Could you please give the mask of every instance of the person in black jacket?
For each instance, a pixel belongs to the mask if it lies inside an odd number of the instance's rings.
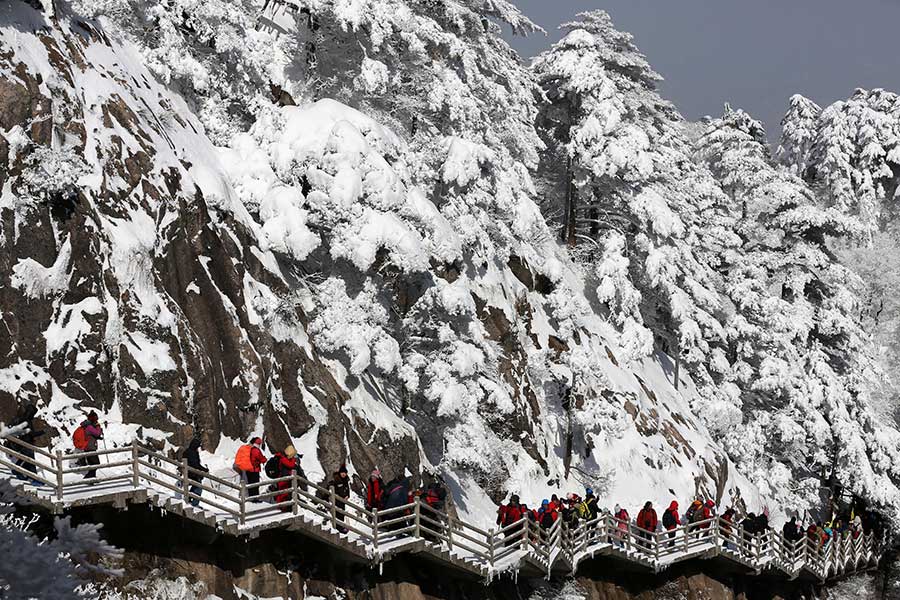
[[[345,514],[341,511],[345,509],[347,505],[342,501],[349,498],[350,494],[350,482],[346,465],[342,464],[338,470],[333,476],[327,487],[332,488],[335,493],[335,505],[338,510],[336,516],[339,521],[345,522]],[[343,526],[336,527],[340,533],[347,533],[348,530]]]
[[[188,478],[191,483],[187,492],[186,499],[193,506],[198,506],[200,501],[199,497],[202,492],[201,484],[204,477],[203,473],[208,473],[209,469],[201,463],[199,452],[201,445],[201,440],[198,438],[193,438],[182,453],[182,459],[187,461],[189,469],[188,474]]]
[[[796,521],[798,517],[792,516],[790,520],[784,524],[782,532],[785,539],[792,543],[796,542],[802,538],[802,535]]]
[[[409,477],[396,477],[386,485],[384,504],[384,511],[387,511],[408,505],[411,501],[411,483]],[[397,530],[405,527],[410,523],[403,521],[399,521],[390,525],[385,529],[392,530]],[[388,514],[384,519],[389,520],[399,519],[409,512],[402,513],[399,511],[395,511]]]
[[[38,412],[36,406],[32,404],[28,404],[23,407],[15,419],[11,424],[11,427],[16,427],[24,424],[26,429],[14,437],[30,445],[34,445],[37,438],[43,435],[45,431],[36,429],[34,422]],[[35,452],[11,439],[7,441],[7,447],[14,451],[31,459],[34,460],[35,456]],[[37,465],[17,457],[13,457],[16,465],[29,472],[37,474]],[[28,479],[27,475],[21,471],[15,470],[15,476],[19,479]],[[33,480],[34,485],[39,485],[39,481]]]

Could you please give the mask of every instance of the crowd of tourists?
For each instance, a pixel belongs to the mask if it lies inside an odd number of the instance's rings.
[[[536,508],[529,508],[515,493],[497,510],[496,523],[513,544],[522,534],[522,528],[513,526],[526,519],[538,531],[548,531],[560,520],[571,530],[607,515],[612,515],[615,529],[608,541],[623,546],[632,532],[637,548],[652,548],[651,539],[658,536],[670,548],[676,543],[677,530],[684,525],[691,535],[706,535],[716,517],[726,549],[736,549],[738,545],[769,543],[769,510],[740,514],[730,506],[719,517],[714,500],[700,498],[691,500],[682,515],[678,500],[672,500],[660,518],[652,502],[647,501],[632,519],[627,509],[617,504],[612,510],[600,507],[598,497],[591,488],[587,488],[583,497],[575,493],[543,499]],[[306,476],[301,466],[301,457],[292,444],[266,458],[261,437],[253,437],[238,448],[232,467],[243,483],[248,503],[273,502],[283,510],[290,511],[294,485],[306,493]],[[420,526],[425,537],[433,536],[441,530],[446,518],[446,488],[438,478],[422,488],[414,488],[410,476],[397,476],[385,483],[377,467],[366,480],[365,507],[370,513],[384,512],[387,529],[401,530],[409,525],[410,504],[420,498]],[[782,528],[783,539],[794,545],[805,539],[810,546],[824,550],[834,539],[854,539],[877,526],[875,514],[851,509],[835,515],[827,522],[791,517]],[[10,426],[17,431],[17,438],[28,445],[7,443],[16,466],[15,476],[39,486],[33,450],[28,447],[47,432],[36,427],[37,411],[33,405],[25,405]],[[96,479],[99,466],[98,445],[105,437],[96,411],[90,411],[72,435],[73,447],[85,456],[77,461],[85,480]],[[346,504],[351,492],[347,467],[343,464],[315,489],[319,499],[333,499],[338,531],[346,532]],[[184,499],[195,507],[200,503],[205,475],[210,471],[200,460],[201,439],[195,438],[182,450],[180,457],[188,466]],[[263,472],[271,482],[261,482]]]
[[[282,509],[289,512],[293,482],[290,478],[295,472],[298,476],[296,485],[306,493],[306,476],[301,466],[301,457],[291,444],[267,459],[262,449],[263,439],[255,436],[237,450],[233,467],[245,484],[248,502],[269,502],[260,491],[265,484],[260,481],[261,472],[276,483],[268,485],[281,493],[274,496],[274,502]],[[396,520],[389,529],[400,529],[407,523],[403,518],[412,513],[409,509],[391,514],[392,510],[407,507],[417,498],[422,499],[423,510],[428,511],[422,525],[426,536],[443,522],[447,492],[445,486],[437,479],[424,488],[414,488],[409,476],[398,476],[384,483],[380,470],[376,468],[370,474],[366,484],[365,507],[367,511],[388,511],[388,520]],[[341,464],[331,477],[316,487],[315,496],[321,500],[328,500],[333,497],[338,531],[346,533],[346,503],[351,494],[350,481],[346,464]],[[183,455],[191,468],[190,477],[195,483],[199,484],[208,468],[201,464],[196,450],[199,446],[199,440],[193,440]],[[198,504],[202,490],[198,485],[190,489],[189,495],[193,504]]]
[[[511,527],[526,519],[545,531],[553,528],[556,522],[562,520],[570,530],[595,520],[602,515],[611,515],[616,530],[610,537],[610,542],[620,546],[625,545],[629,533],[633,534],[637,548],[652,548],[650,540],[656,536],[668,547],[674,547],[677,532],[683,527],[684,535],[707,536],[713,522],[717,520],[726,549],[736,550],[740,547],[761,547],[770,542],[769,512],[767,508],[758,514],[753,512],[741,515],[731,506],[719,515],[714,501],[710,499],[692,499],[682,515],[678,500],[672,500],[660,518],[652,502],[648,501],[639,509],[633,521],[626,507],[616,504],[612,510],[598,507],[598,499],[592,488],[587,488],[583,497],[571,492],[562,498],[554,494],[551,498],[542,500],[539,507],[531,509],[515,494],[511,495],[508,502],[499,506],[496,522],[510,538],[518,535],[519,528]],[[874,527],[874,515],[850,509],[835,515],[829,522],[810,521],[808,525],[799,521],[795,514],[783,525],[782,534],[788,543],[796,545],[806,537],[811,547],[824,549],[835,539],[855,539]]]

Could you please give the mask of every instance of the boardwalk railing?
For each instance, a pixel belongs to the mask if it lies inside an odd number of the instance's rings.
[[[658,572],[673,564],[692,559],[721,559],[751,574],[769,570],[790,579],[803,576],[826,581],[877,565],[883,545],[873,534],[836,536],[825,544],[805,537],[793,541],[770,529],[757,535],[719,517],[662,531],[648,531],[606,513],[570,528],[559,519],[548,529],[527,518],[501,528],[482,528],[434,509],[418,498],[401,506],[372,511],[296,474],[252,484],[242,479],[231,480],[191,468],[186,461],[174,460],[135,441],[126,446],[89,452],[53,453],[15,438],[6,438],[0,453],[0,477],[6,477],[19,493],[58,512],[72,506],[109,503],[145,502],[232,534],[254,536],[267,529],[285,528],[299,531],[377,564],[401,552],[417,552],[473,574],[490,577],[499,572],[526,568],[549,574],[555,571],[574,572],[581,562],[599,554],[614,557]]]

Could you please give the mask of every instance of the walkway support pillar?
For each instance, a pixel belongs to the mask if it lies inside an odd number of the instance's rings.
[[[291,490],[291,494],[292,514],[296,516],[299,512],[299,502],[298,481],[298,477],[296,471],[292,471]]]

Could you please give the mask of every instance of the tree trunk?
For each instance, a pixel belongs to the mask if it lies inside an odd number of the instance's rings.
[[[572,178],[571,158],[567,159],[566,178],[565,212],[564,217],[564,224],[562,232],[562,238],[569,247],[574,247],[576,244],[576,229],[575,225],[576,219],[576,205],[577,201]]]

